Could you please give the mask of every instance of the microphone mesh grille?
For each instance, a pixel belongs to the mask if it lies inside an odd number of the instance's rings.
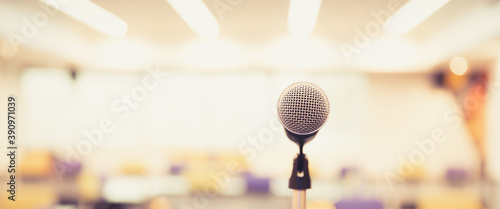
[[[278,102],[278,115],[281,123],[290,132],[300,135],[307,135],[315,132],[319,130],[327,120],[329,112],[329,104],[328,99],[323,91],[317,86],[308,82],[297,82],[286,88],[281,95]]]

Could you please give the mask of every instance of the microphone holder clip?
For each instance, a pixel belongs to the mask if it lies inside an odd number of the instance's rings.
[[[291,176],[289,180],[289,187],[290,189],[299,190],[303,190],[310,189],[311,187],[311,181],[309,173],[308,165],[308,161],[305,155],[301,151],[294,160],[293,166],[293,170]]]

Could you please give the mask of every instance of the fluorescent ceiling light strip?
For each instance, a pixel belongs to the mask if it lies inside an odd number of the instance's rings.
[[[321,3],[321,0],[290,0],[290,3],[288,17],[288,23],[287,21],[288,28],[291,34],[296,37],[306,37],[314,30],[316,23]]]
[[[57,3],[62,1],[44,0],[39,0],[50,6],[81,22],[89,26],[102,33],[109,35],[114,38],[120,38],[124,36],[127,32],[128,27],[126,23],[118,17],[108,11],[88,0],[72,0],[64,1],[64,3]]]
[[[403,35],[411,31],[441,8],[451,0],[410,0],[397,11],[393,16],[390,21],[386,26],[386,32],[391,35],[395,35],[398,36]]]
[[[208,38],[206,39],[215,38],[219,33],[219,24],[215,18],[206,6],[201,0],[166,0],[173,8],[192,30],[203,38]]]

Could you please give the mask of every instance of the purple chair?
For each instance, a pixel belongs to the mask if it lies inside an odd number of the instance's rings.
[[[246,181],[247,191],[247,193],[262,194],[268,194],[270,191],[270,179],[268,178],[262,178],[253,176],[251,173],[244,173],[243,176]]]
[[[374,199],[369,199],[354,198],[350,199],[343,199],[336,203],[335,206],[338,209],[383,209],[383,204],[381,201]]]
[[[171,165],[169,173],[173,175],[177,175],[181,174],[181,173],[185,168],[185,166],[181,164],[175,164]]]
[[[446,172],[446,180],[453,185],[460,185],[466,182],[468,177],[468,174],[466,170],[465,169],[457,168],[449,168]]]

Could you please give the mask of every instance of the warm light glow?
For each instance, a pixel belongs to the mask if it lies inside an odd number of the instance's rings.
[[[459,75],[463,75],[467,72],[468,68],[468,64],[465,58],[461,57],[456,57],[452,58],[449,65],[450,69],[454,74]]]
[[[386,27],[386,32],[391,35],[397,35],[395,36],[403,35],[411,31],[437,11],[447,3],[450,1],[448,0],[411,0],[408,2],[398,10],[398,12],[391,17],[391,21]]]
[[[100,32],[108,35],[114,38],[120,38],[126,35],[128,27],[125,22],[115,15],[106,10],[90,1],[86,0],[72,0],[65,4],[61,5],[55,5],[54,1],[48,0],[40,0],[48,5],[85,24],[91,27]]]
[[[219,33],[219,26],[217,21],[213,15],[211,14],[209,10],[201,0],[167,0],[167,1],[179,15],[195,33],[199,34],[203,38],[208,38],[206,39],[215,38]]]
[[[291,0],[290,3],[288,17],[288,28],[292,35],[296,37],[306,37],[312,32],[315,27],[320,7],[321,3],[321,0]]]

